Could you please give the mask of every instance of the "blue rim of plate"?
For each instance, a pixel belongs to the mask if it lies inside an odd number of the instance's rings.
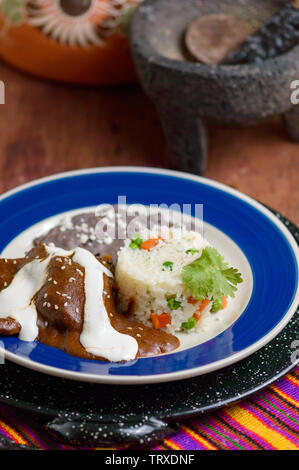
[[[144,205],[179,202],[193,205],[203,203],[205,221],[222,231],[238,245],[248,259],[253,275],[254,285],[250,301],[236,322],[219,335],[204,343],[189,349],[165,355],[116,364],[82,359],[70,356],[62,351],[37,342],[29,343],[21,341],[16,337],[0,337],[5,348],[0,349],[7,359],[26,367],[48,374],[75,380],[91,382],[123,384],[154,383],[185,379],[223,368],[248,356],[272,340],[286,325],[294,313],[299,302],[298,268],[299,264],[299,250],[293,237],[280,221],[266,208],[251,198],[225,185],[205,178],[174,171],[139,167],[107,167],[74,171],[47,177],[19,187],[0,196],[0,253],[17,236],[31,226],[47,218],[63,212],[103,203],[117,203],[117,195],[126,195],[128,204],[139,202]]]

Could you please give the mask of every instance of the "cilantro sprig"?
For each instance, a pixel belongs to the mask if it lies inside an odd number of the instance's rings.
[[[211,311],[215,312],[221,309],[222,305],[222,294],[226,297],[235,297],[235,293],[237,289],[236,285],[243,282],[241,274],[237,269],[228,266],[224,259],[216,249],[212,247],[206,247],[202,252],[201,256],[190,264],[184,267],[182,271],[183,280],[190,293],[199,300],[202,300],[210,296],[212,303]]]

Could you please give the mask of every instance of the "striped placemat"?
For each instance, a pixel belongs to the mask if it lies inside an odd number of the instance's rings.
[[[179,432],[170,438],[166,438],[147,448],[153,450],[276,450],[299,450],[299,366],[287,375],[265,390],[237,404],[229,406],[220,410],[190,419],[181,424]],[[5,405],[0,405],[0,434],[17,444],[39,449],[56,449],[65,450],[73,448],[55,440],[53,436],[40,427],[33,417]],[[87,449],[87,446],[78,446],[77,449]],[[114,450],[123,449],[119,445]]]

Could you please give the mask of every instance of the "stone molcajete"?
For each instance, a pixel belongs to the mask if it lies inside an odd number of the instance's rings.
[[[185,32],[189,25],[199,16],[209,14],[230,14],[247,23],[254,33],[267,18],[277,12],[286,4],[285,0],[208,0],[146,0],[134,14],[131,29],[131,43],[138,73],[145,90],[155,103],[167,138],[172,151],[174,168],[203,174],[206,168],[207,150],[206,123],[211,121],[215,123],[245,126],[255,124],[269,117],[277,115],[282,116],[290,136],[294,141],[299,141],[299,106],[291,103],[292,82],[299,79],[299,44],[287,52],[257,64],[227,65],[210,66],[190,61],[185,49]]]

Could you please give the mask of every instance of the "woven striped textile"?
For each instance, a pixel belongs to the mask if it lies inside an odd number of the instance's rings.
[[[181,424],[179,432],[170,438],[166,438],[147,448],[152,450],[299,450],[299,367],[292,370],[289,374],[266,389],[244,401],[227,407],[212,413],[207,414],[188,420]],[[54,440],[52,436],[39,427],[33,417],[25,419],[21,413],[5,405],[0,405],[0,434],[11,439],[14,443],[26,445],[34,448],[50,450],[52,449],[65,450],[72,448]],[[88,449],[80,446],[76,449]],[[115,450],[122,449],[116,445]]]

